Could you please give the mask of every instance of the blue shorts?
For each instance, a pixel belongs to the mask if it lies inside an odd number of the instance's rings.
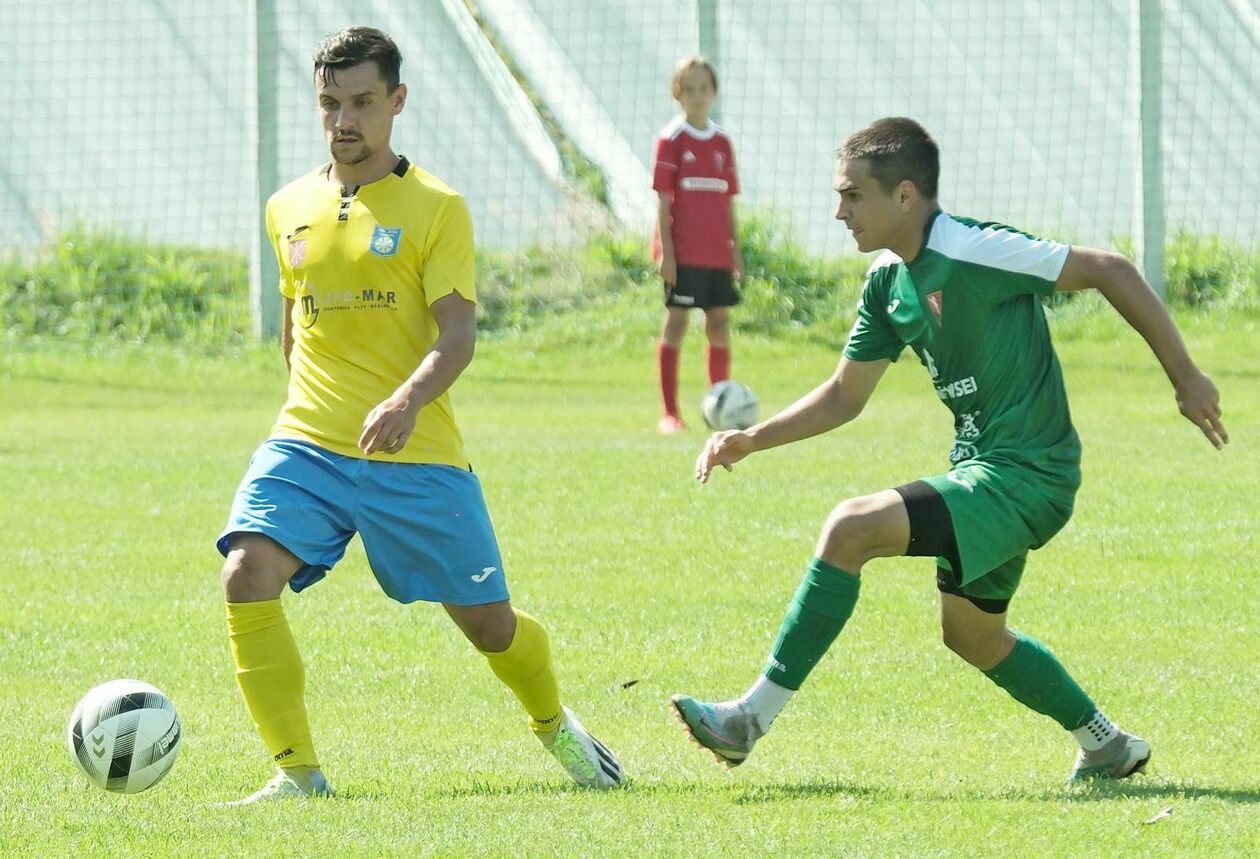
[[[403,604],[421,600],[472,606],[509,599],[498,547],[478,479],[472,472],[448,465],[380,462],[337,454],[306,442],[288,439],[269,439],[257,449],[235,497],[227,525],[215,545],[226,558],[233,534],[254,533],[269,537],[304,562],[289,584],[296,593],[319,581],[340,560],[353,534],[360,533],[373,574],[387,595]]]

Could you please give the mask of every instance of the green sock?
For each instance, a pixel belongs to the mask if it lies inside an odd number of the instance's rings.
[[[851,615],[859,595],[860,577],[842,570],[819,558],[814,558],[785,615],[763,674],[777,685],[793,690],[797,690],[840,632]]]
[[[984,672],[987,677],[1021,703],[1039,713],[1049,716],[1069,731],[1082,727],[1090,720],[1097,708],[1091,699],[1071,677],[1051,652],[1039,640],[1015,631],[1017,641],[1010,654],[994,668]]]

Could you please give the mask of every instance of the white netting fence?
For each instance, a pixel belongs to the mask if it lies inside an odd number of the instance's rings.
[[[28,253],[80,224],[151,241],[256,254],[262,184],[289,181],[326,157],[314,108],[309,54],[323,35],[354,23],[379,26],[399,42],[411,98],[395,129],[395,147],[467,195],[484,248],[573,247],[597,232],[647,233],[655,202],[649,187],[654,136],[677,110],[668,93],[668,77],[677,58],[702,49],[715,55],[721,79],[717,118],[733,135],[743,181],[742,207],[774,214],[810,253],[826,257],[855,252],[845,232],[831,222],[833,151],[843,135],[884,114],[914,115],[935,135],[943,149],[942,202],[952,212],[999,220],[1076,241],[1115,246],[1139,245],[1160,196],[1169,240],[1182,231],[1254,248],[1260,229],[1260,7],[1250,0],[1029,0],[1023,3],[818,0],[771,3],[754,0],[428,0],[360,2],[297,0],[187,4],[156,0],[63,0],[44,4],[0,0],[0,50],[6,59],[9,117],[0,130],[0,252]],[[1142,65],[1141,27],[1157,21],[1158,68]],[[1143,94],[1158,94],[1158,135],[1140,109]],[[259,96],[259,56],[274,70],[276,88]],[[1143,148],[1163,160],[1158,177],[1142,171]],[[260,154],[258,139],[276,144]]]

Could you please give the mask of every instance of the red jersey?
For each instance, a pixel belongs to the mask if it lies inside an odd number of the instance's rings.
[[[711,120],[707,129],[701,131],[690,125],[681,115],[666,126],[657,140],[653,181],[653,190],[671,193],[671,229],[677,265],[730,270],[734,268],[730,198],[739,192],[733,147],[729,136]],[[659,258],[661,251],[659,235],[655,235],[653,246],[654,257]]]

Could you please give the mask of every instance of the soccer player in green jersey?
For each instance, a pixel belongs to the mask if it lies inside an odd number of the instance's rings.
[[[1117,253],[1037,239],[1005,226],[949,215],[936,202],[940,160],[936,143],[918,123],[906,118],[884,118],[846,138],[840,150],[834,185],[840,197],[835,217],[848,227],[861,251],[887,250],[871,264],[850,338],[834,375],[793,405],[748,430],[713,434],[696,462],[696,478],[704,484],[715,467],[730,468],[750,454],[827,432],[859,416],[889,364],[909,345],[929,373],[936,394],[953,413],[956,436],[946,473],[839,503],[824,526],[811,564],[788,609],[762,674],[742,697],[714,704],[675,694],[670,703],[690,735],[731,767],[742,762],[841,631],[857,603],[862,569],[871,559],[898,556],[935,556],[944,644],[1024,705],[1055,720],[1081,744],[1071,778],[1123,778],[1141,770],[1150,758],[1150,745],[1112,723],[1042,642],[1007,627],[1007,610],[1031,550],[1046,544],[1069,520],[1080,479],[1080,444],[1070,418],[1062,377],[1040,299],[1053,293],[1096,288],[1147,341],[1171,382],[1181,412],[1219,449],[1228,442],[1215,385],[1192,361],[1167,311],[1130,262]]]

